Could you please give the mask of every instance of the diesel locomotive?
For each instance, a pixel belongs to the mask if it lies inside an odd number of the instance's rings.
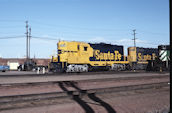
[[[129,62],[131,67],[136,70],[140,70],[138,69],[144,70],[148,67],[147,66],[149,60],[154,61],[158,56],[158,49],[156,48],[149,48],[133,47],[129,47],[128,50],[128,56],[130,57]]]
[[[117,70],[115,71],[134,69],[146,69],[149,62],[149,61],[153,61],[157,58],[159,57],[159,53],[158,48],[150,48],[130,47],[128,49],[128,54],[126,57],[124,54],[124,46],[120,45],[115,45],[103,43],[90,43],[71,41],[59,41],[57,44],[57,56],[52,56],[51,60],[49,64],[49,71],[56,72],[86,72],[94,70]]]
[[[150,71],[169,71],[170,69],[170,46],[168,45],[159,45],[158,48],[158,54],[159,52],[158,58],[157,56],[155,60],[148,60],[148,62],[147,69],[145,70]]]

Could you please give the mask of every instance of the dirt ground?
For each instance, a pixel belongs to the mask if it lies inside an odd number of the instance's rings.
[[[112,93],[100,95],[89,94],[88,96],[83,98],[75,97],[74,97],[72,102],[50,105],[41,106],[37,107],[25,108],[8,110],[0,111],[0,113],[168,113],[170,104],[170,94],[169,87],[165,87],[167,88],[159,89],[147,90],[126,92]]]

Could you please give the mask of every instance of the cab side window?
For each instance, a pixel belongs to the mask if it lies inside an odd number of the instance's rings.
[[[84,51],[87,51],[87,47],[84,47]]]

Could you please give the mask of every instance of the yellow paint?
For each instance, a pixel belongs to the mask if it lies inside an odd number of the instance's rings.
[[[71,64],[89,64],[92,66],[112,66],[112,64],[132,64],[132,62],[137,62],[137,63],[141,64],[145,64],[149,63],[146,61],[150,59],[155,59],[156,57],[155,53],[154,53],[151,55],[142,55],[142,53],[140,53],[136,54],[136,47],[129,47],[128,50],[128,56],[124,56],[119,53],[120,52],[115,50],[115,51],[111,53],[109,50],[107,53],[100,52],[100,50],[94,50],[89,44],[84,42],[66,41],[59,41],[57,44],[57,48],[59,52],[58,55],[59,59],[60,57],[60,62],[66,62],[66,63]],[[58,62],[58,61],[57,57],[52,57],[51,61],[54,62]],[[89,57],[93,57],[97,60],[101,60],[99,61],[90,61]],[[121,61],[122,57],[124,57],[124,61]],[[64,67],[64,64],[62,63],[63,65]],[[127,61],[126,59],[127,57]],[[138,62],[137,61],[138,59]]]
[[[129,47],[128,50],[128,55],[129,53],[128,58],[129,62],[136,62],[137,61],[136,52],[136,47]]]
[[[92,66],[113,66],[111,65],[115,63],[120,64],[128,64],[128,61],[121,61],[122,55],[118,52],[120,51],[115,51],[112,53],[111,54],[109,50],[108,53],[103,53],[99,51],[101,50],[93,50],[93,49],[88,43],[80,42],[70,41],[72,42],[64,41],[59,41],[57,45],[58,51],[60,51],[58,55],[60,58],[60,62],[67,62],[69,64],[90,64]],[[90,61],[89,57],[95,57],[97,60],[101,60],[99,61]],[[58,59],[54,57],[53,56],[53,61],[57,61]],[[115,60],[116,61],[112,61],[111,60]],[[110,60],[111,61],[107,61],[108,60]],[[105,60],[105,61],[101,61],[104,60]]]
[[[50,60],[50,62],[58,62],[58,58],[54,56],[52,56]]]
[[[145,55],[141,54],[143,53],[138,53],[136,52],[136,48],[132,47],[129,47],[128,50],[128,54],[129,52],[128,58],[129,62],[131,62],[144,63],[142,64],[148,63],[147,60],[155,60],[155,58],[158,57],[154,54],[156,53],[152,53],[152,55],[147,54]]]

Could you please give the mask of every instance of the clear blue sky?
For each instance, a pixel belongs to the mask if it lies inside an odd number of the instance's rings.
[[[48,58],[57,51],[57,45],[58,40],[81,41],[90,42],[103,42],[121,45],[124,45],[126,53],[126,47],[133,46],[133,42],[131,39],[133,38],[132,31],[134,29],[136,29],[136,35],[137,41],[136,45],[142,47],[156,47],[160,44],[169,44],[169,0],[0,0],[0,38],[9,38],[7,39],[0,39],[0,56],[9,58],[13,57],[24,57],[26,54],[25,49],[26,41],[24,36],[26,31],[25,26],[25,21],[28,20],[30,25],[32,29],[31,50],[31,57],[35,56],[43,58]],[[46,40],[46,38],[52,38],[57,40]],[[43,39],[39,39],[35,37],[45,38]],[[15,37],[12,39],[8,37]]]

